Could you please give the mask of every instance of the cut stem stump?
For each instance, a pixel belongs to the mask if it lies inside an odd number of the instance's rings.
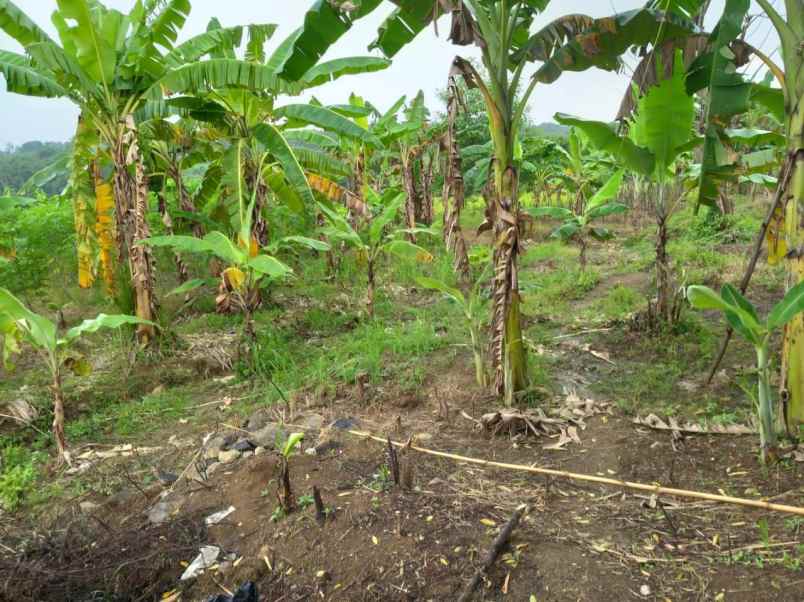
[[[521,505],[516,511],[503,528],[498,535],[488,553],[481,567],[477,570],[472,579],[467,585],[457,602],[468,602],[472,597],[475,591],[480,584],[484,575],[489,571],[510,540],[512,534],[518,525],[527,508],[525,505]]]
[[[459,462],[530,473],[560,477],[572,480],[590,482],[629,489],[649,492],[653,494],[696,499],[798,515],[804,517],[804,507],[799,507],[773,503],[761,500],[753,500],[701,492],[626,481],[539,467],[505,463],[469,457],[423,448],[416,445],[391,442],[395,447],[405,447],[425,454],[449,459]],[[387,443],[386,439],[375,436],[370,433],[358,431],[346,431],[351,435],[380,442]]]

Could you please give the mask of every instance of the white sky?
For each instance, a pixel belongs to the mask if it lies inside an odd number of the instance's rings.
[[[351,91],[356,91],[380,108],[387,108],[402,95],[412,96],[422,88],[432,109],[441,110],[436,94],[445,84],[453,55],[476,56],[475,48],[457,48],[447,43],[448,23],[442,19],[439,39],[431,27],[399,53],[389,69],[377,73],[346,77],[316,89],[313,93],[325,103],[345,103]],[[593,70],[583,73],[566,73],[557,82],[534,93],[529,109],[534,122],[550,121],[558,111],[607,121],[614,117],[628,81],[627,73],[619,74]],[[72,136],[77,112],[69,101],[56,99],[35,99],[7,93],[0,75],[0,146],[35,140],[65,141]],[[304,13],[313,0],[194,0],[192,13],[182,33],[183,39],[204,31],[210,18],[216,16],[226,26],[253,23],[274,23],[280,26],[272,41],[277,44],[301,24]],[[599,17],[644,6],[646,0],[555,0],[541,18],[544,23],[563,14],[583,13]],[[366,48],[374,38],[379,24],[391,10],[390,5],[361,21],[332,48],[325,59],[370,54]],[[56,0],[14,0],[16,4],[57,40],[56,34],[49,17],[56,8]],[[773,53],[778,43],[765,18],[755,23],[750,32],[750,41]],[[105,0],[106,5],[122,11],[129,11],[134,0]],[[19,52],[20,48],[13,39],[0,32],[0,48]],[[714,0],[709,17],[715,22],[722,11],[724,0]],[[756,15],[760,10],[755,5],[751,12]]]

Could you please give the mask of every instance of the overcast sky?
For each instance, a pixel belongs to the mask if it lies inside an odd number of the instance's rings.
[[[447,24],[443,19],[438,38],[432,27],[422,33],[414,42],[400,52],[389,69],[377,73],[347,77],[316,89],[314,94],[326,103],[344,103],[353,89],[380,108],[387,108],[402,95],[413,95],[423,88],[431,109],[441,110],[436,92],[444,86],[452,57],[458,52],[465,56],[476,56],[476,49],[452,47],[446,40]],[[614,117],[628,81],[627,73],[619,74],[593,70],[582,73],[566,73],[557,82],[534,93],[528,111],[535,122],[550,121],[557,111],[608,121]],[[0,146],[34,140],[64,141],[72,136],[77,112],[69,100],[35,99],[7,93],[4,81],[0,75]],[[273,41],[275,45],[301,24],[305,10],[312,4],[312,0],[194,0],[192,13],[182,33],[183,39],[204,31],[210,18],[216,16],[226,26],[251,23],[276,23],[279,27]],[[555,0],[543,16],[544,23],[562,14],[583,13],[597,17],[641,7],[647,0]],[[366,48],[374,38],[379,24],[391,10],[386,7],[358,23],[329,53],[324,59],[370,54]],[[49,17],[56,7],[56,0],[14,0],[16,4],[55,38],[56,34]],[[765,18],[756,22],[750,31],[750,40],[772,54],[779,45]],[[129,11],[135,0],[105,0],[106,5],[122,11]],[[13,39],[0,32],[0,48],[19,52],[20,48]],[[724,0],[715,0],[709,15],[715,22],[722,11]],[[755,5],[751,12],[760,13]]]

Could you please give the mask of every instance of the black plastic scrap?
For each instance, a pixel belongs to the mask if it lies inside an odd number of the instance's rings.
[[[250,581],[243,584],[232,596],[220,595],[209,598],[206,602],[259,602],[258,590],[255,583]]]

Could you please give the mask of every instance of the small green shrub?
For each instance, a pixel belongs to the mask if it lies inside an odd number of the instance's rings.
[[[43,455],[38,452],[31,452],[21,446],[11,445],[0,448],[0,504],[6,511],[14,511],[21,503],[39,476],[38,466],[43,460]]]

